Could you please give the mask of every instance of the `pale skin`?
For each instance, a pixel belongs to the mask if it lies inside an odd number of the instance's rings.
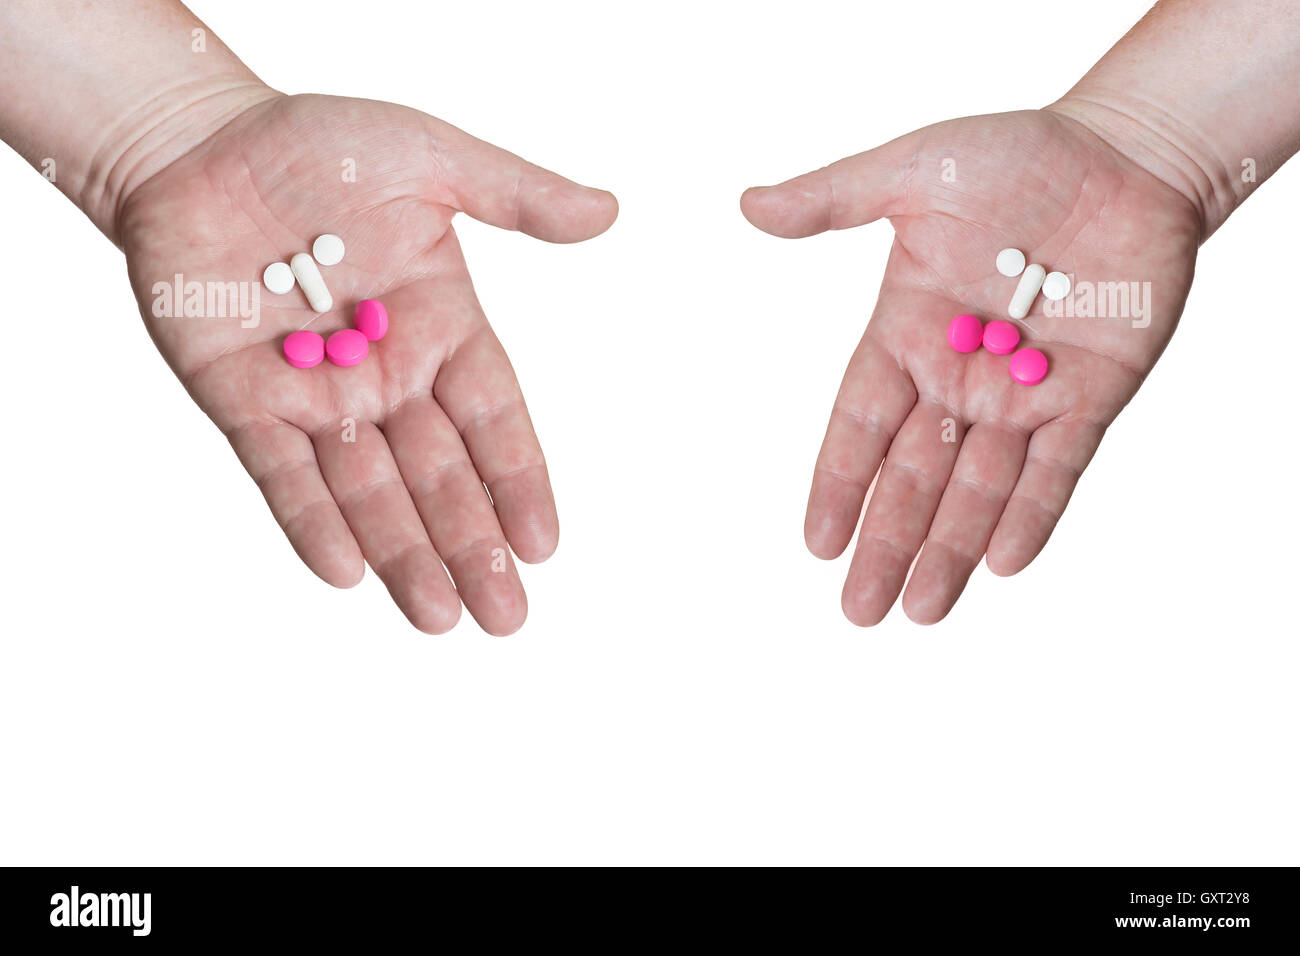
[[[522,626],[528,606],[513,559],[542,562],[556,549],[560,529],[547,468],[516,377],[475,296],[451,221],[458,212],[551,242],[577,242],[603,233],[618,215],[613,195],[566,180],[418,111],[387,103],[319,96],[286,96],[265,86],[179,3],[157,0],[88,5],[52,0],[8,5],[0,12],[0,83],[25,95],[6,99],[0,133],[35,165],[56,156],[59,185],[124,250],[132,284],[154,342],[192,396],[229,439],[302,561],[332,586],[351,587],[370,564],[412,624],[429,634],[449,631],[465,606],[489,634],[509,634]],[[155,317],[156,284],[182,273],[186,282],[258,281],[267,262],[286,261],[327,230],[345,237],[346,259],[324,270],[336,307],[317,317],[298,290],[282,296],[260,293],[260,320]],[[280,351],[286,334],[306,326],[325,333],[350,325],[350,307],[363,298],[380,298],[390,312],[390,331],[359,367],[291,368]],[[129,48],[101,42],[114,33],[132,36]],[[192,49],[193,30],[204,30],[202,53]],[[104,85],[96,71],[116,76]]]
[[[559,527],[545,461],[511,365],[477,301],[451,222],[457,210],[555,242],[585,239],[607,229],[617,212],[612,196],[575,186],[416,111],[385,103],[309,96],[274,96],[248,110],[131,193],[118,216],[128,269],[154,340],[192,396],[226,435],[303,561],[325,581],[343,588],[357,583],[369,563],[413,625],[440,634],[456,624],[462,603],[489,634],[510,634],[524,622],[527,601],[510,553],[527,562],[544,561],[557,547]],[[324,269],[335,310],[316,317],[300,293],[262,296],[259,326],[153,317],[153,283],[175,271],[197,280],[258,273],[257,261],[285,259],[326,226],[348,242],[344,262]],[[390,331],[359,367],[297,370],[286,364],[280,348],[287,333],[306,326],[324,333],[350,325],[351,304],[378,297],[390,312]],[[343,148],[359,162],[356,182],[344,180],[339,169]]]
[[[818,558],[836,558],[858,534],[842,597],[843,612],[855,625],[877,625],[901,595],[905,613],[917,623],[936,623],[950,611],[982,558],[996,575],[1017,574],[1041,552],[1107,429],[1138,389],[1175,331],[1192,279],[1197,249],[1251,191],[1300,147],[1300,4],[1286,0],[1184,0],[1159,4],[1065,98],[1042,110],[966,118],[938,124],[776,186],[748,190],[741,209],[755,227],[790,239],[890,218],[896,236],[872,317],[845,374],[817,460],[805,520],[806,546]],[[946,345],[945,326],[958,312],[1003,319],[1015,284],[992,268],[997,251],[1010,245],[1024,251],[1030,260],[1090,282],[1151,282],[1151,315],[1138,328],[1130,318],[1047,317],[1042,296],[1021,327],[1022,341],[1047,353],[1051,369],[1042,384],[1027,388],[1009,380],[1006,358],[988,353],[958,354]]]
[[[35,166],[57,159],[57,184],[126,255],[131,280],[155,343],[197,402],[227,436],[299,555],[323,580],[343,588],[357,583],[369,562],[415,627],[438,634],[454,626],[464,605],[488,633],[509,634],[524,622],[527,602],[512,560],[543,561],[556,547],[559,527],[546,467],[515,376],[476,299],[451,223],[456,212],[553,242],[583,241],[609,228],[618,212],[614,196],[547,172],[427,115],[389,103],[280,93],[266,86],[175,0],[10,0],[0,11],[0,135]],[[758,228],[792,238],[890,218],[897,236],[873,316],[845,376],[815,470],[806,519],[807,546],[821,558],[838,556],[862,527],[842,598],[846,616],[861,626],[880,622],[899,596],[913,620],[934,623],[949,612],[981,558],[998,574],[1017,573],[1041,551],[1106,429],[1137,390],[1172,335],[1186,299],[1198,245],[1300,145],[1300,14],[1289,0],[1179,0],[1160,4],[1063,99],[1043,110],[962,119],[936,125],[778,186],[747,191],[741,209]],[[1050,319],[1040,300],[1022,331],[1052,362],[1047,380],[1029,389],[1008,380],[1004,357],[948,351],[942,330],[957,311],[1002,317],[1012,285],[992,270],[993,255],[1006,244],[1080,280],[1151,282],[1151,321]],[[259,325],[154,316],[155,285],[181,272],[190,281],[256,281],[267,262],[287,259],[325,230],[345,237],[347,258],[326,270],[336,309],[316,318],[299,294],[262,296]],[[279,353],[285,334],[306,326],[325,332],[346,326],[352,302],[381,297],[392,316],[391,332],[360,367],[293,370]],[[1238,178],[1243,156],[1256,162],[1251,183]],[[344,159],[356,161],[355,183],[340,175]]]

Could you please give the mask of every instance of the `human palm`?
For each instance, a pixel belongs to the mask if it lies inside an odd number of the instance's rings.
[[[546,559],[557,545],[558,524],[546,466],[512,368],[478,303],[450,220],[457,211],[557,243],[591,238],[608,228],[618,212],[614,198],[540,169],[426,115],[393,104],[319,96],[277,97],[253,107],[134,191],[120,211],[119,228],[133,286],[155,343],[190,393],[227,436],[299,555],[324,580],[341,588],[357,583],[369,562],[408,618],[420,629],[439,634],[455,624],[463,602],[486,631],[507,634],[522,625],[527,603],[509,551],[528,563]],[[332,312],[315,316],[298,288],[280,297],[261,289],[257,325],[234,318],[174,318],[154,316],[155,282],[259,282],[264,265],[309,250],[315,235],[335,232],[347,242],[344,261],[321,269],[334,301]],[[390,330],[360,366],[296,369],[286,363],[280,348],[287,333],[306,327],[324,334],[350,325],[351,307],[362,298],[381,298],[390,313]]]
[[[879,623],[907,583],[903,609],[916,622],[933,623],[948,614],[982,556],[997,575],[1014,574],[1031,562],[1045,544],[1105,430],[1137,390],[1174,332],[1192,277],[1202,223],[1189,201],[1079,124],[1049,109],[960,119],[932,126],[778,186],[747,191],[741,207],[753,224],[777,236],[800,237],[889,217],[896,234],[875,309],[846,372],[816,465],[805,523],[805,538],[813,554],[828,559],[843,553],[867,504],[842,598],[845,615],[859,626]],[[1150,282],[1149,312],[1111,317],[1047,316],[1042,295],[1021,326],[1021,344],[1041,349],[1049,358],[1049,374],[1038,386],[1024,387],[1008,378],[1008,358],[985,351],[959,354],[947,345],[945,327],[958,312],[1003,319],[1017,281],[996,273],[993,258],[1005,246],[1023,249],[1030,261],[1073,275],[1080,292],[1084,283]]]

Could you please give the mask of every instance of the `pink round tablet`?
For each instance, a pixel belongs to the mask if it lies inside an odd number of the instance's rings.
[[[342,329],[331,334],[325,344],[326,355],[333,364],[344,367],[355,366],[365,359],[369,350],[369,342],[365,335],[355,329]]]
[[[1014,351],[1020,340],[1020,333],[1016,326],[1009,322],[1002,320],[995,320],[985,326],[983,332],[983,345],[988,351],[1001,355],[1009,354]]]
[[[982,323],[976,316],[968,314],[962,314],[954,317],[951,321],[948,328],[948,342],[954,350],[964,353],[970,353],[978,349],[982,341],[983,329]]]
[[[326,346],[323,337],[314,331],[299,330],[286,337],[283,344],[283,350],[288,362],[296,368],[310,368],[320,364],[325,355]]]
[[[387,332],[389,323],[388,314],[385,306],[378,299],[366,299],[357,303],[354,313],[354,328],[362,333],[371,342],[379,341]]]
[[[1048,370],[1048,362],[1046,356],[1039,350],[1032,348],[1023,348],[1013,354],[1009,361],[1009,371],[1013,380],[1021,384],[1030,386],[1038,384],[1045,376]]]

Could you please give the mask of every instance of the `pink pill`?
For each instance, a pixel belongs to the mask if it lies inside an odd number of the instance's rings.
[[[951,321],[948,328],[948,342],[954,350],[964,353],[970,353],[978,349],[981,343],[983,332],[983,325],[976,316],[968,314],[962,314],[954,317]]]
[[[1045,376],[1048,370],[1048,362],[1046,356],[1039,350],[1032,348],[1023,348],[1013,354],[1009,361],[1009,371],[1013,380],[1021,384],[1030,386],[1038,384]]]
[[[1014,351],[1020,340],[1020,334],[1017,328],[1012,323],[1001,320],[994,320],[985,326],[983,332],[983,345],[988,351],[1001,355],[1009,354]]]
[[[348,367],[357,365],[368,356],[369,342],[364,334],[354,329],[342,329],[331,334],[325,344],[325,352],[330,361],[337,366]]]
[[[314,331],[301,330],[292,333],[284,339],[283,350],[288,362],[296,368],[310,368],[320,364],[325,355],[326,346],[323,337]]]
[[[386,308],[378,299],[366,299],[357,303],[354,313],[354,328],[362,333],[371,342],[378,341],[383,338],[388,330],[389,320]]]

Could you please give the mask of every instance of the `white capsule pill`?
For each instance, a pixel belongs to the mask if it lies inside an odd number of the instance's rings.
[[[313,310],[319,314],[332,310],[332,298],[312,256],[306,253],[298,253],[291,258],[290,265],[293,273]]]
[[[1002,276],[1013,277],[1020,275],[1026,264],[1026,257],[1020,250],[1013,248],[1007,248],[1000,251],[996,258],[996,269]]]
[[[1028,314],[1043,284],[1046,273],[1043,266],[1036,264],[1031,264],[1024,270],[1008,308],[1008,313],[1011,318],[1022,319]]]
[[[295,284],[293,272],[289,265],[283,262],[276,262],[267,266],[263,275],[263,281],[268,290],[275,294],[285,294],[292,290]]]
[[[1065,298],[1069,293],[1071,286],[1070,278],[1066,274],[1059,272],[1051,272],[1045,277],[1042,287],[1042,293],[1047,299],[1055,301]]]
[[[342,261],[344,254],[344,244],[339,236],[331,234],[323,234],[317,238],[313,244],[312,253],[315,259],[320,265],[329,266],[335,265]]]

